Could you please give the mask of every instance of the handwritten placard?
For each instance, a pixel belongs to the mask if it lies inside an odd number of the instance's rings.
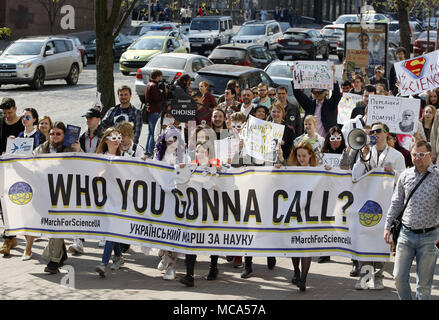
[[[314,88],[332,90],[334,81],[333,78],[333,72],[331,68],[331,63],[327,61],[294,61],[294,70],[293,74],[294,88],[299,89]]]

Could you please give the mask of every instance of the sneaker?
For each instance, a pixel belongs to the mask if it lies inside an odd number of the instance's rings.
[[[74,254],[78,254],[76,255],[82,254],[84,253],[83,246],[83,244],[81,240],[79,239],[75,239],[74,238],[73,243],[68,249],[68,251]]]
[[[167,269],[169,263],[168,256],[169,255],[165,254],[161,257],[161,260],[158,265],[157,268],[158,270],[163,271]]]
[[[182,283],[186,285],[188,287],[193,287],[194,285],[194,278],[192,276],[188,275],[186,275],[186,276],[180,279],[180,283]]]
[[[103,240],[100,240],[98,244],[98,247],[105,247],[105,242],[107,241]]]
[[[251,277],[253,273],[252,267],[250,266],[246,266],[242,273],[240,277],[244,279]]]
[[[111,266],[111,270],[119,270],[122,265],[124,265],[124,260],[122,256],[121,256],[112,262],[114,263]]]
[[[53,274],[59,273],[59,264],[55,262],[51,261],[50,261],[47,265],[44,270],[44,272],[47,272]]]
[[[103,278],[106,277],[107,273],[108,273],[108,269],[106,264],[101,263],[101,264],[97,266],[95,270],[96,270],[96,271],[99,275],[99,276]]]
[[[164,280],[171,280],[175,279],[175,268],[172,266],[168,266],[166,270],[166,272],[163,277]]]
[[[218,268],[213,268],[211,267],[209,271],[209,273],[207,277],[207,280],[212,281],[212,280],[216,280],[219,272]]]
[[[381,277],[375,277],[369,281],[369,286],[368,284],[369,289],[374,290],[383,290],[384,288],[383,281]]]

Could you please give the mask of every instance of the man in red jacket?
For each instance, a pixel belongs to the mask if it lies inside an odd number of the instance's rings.
[[[148,115],[148,134],[147,141],[145,149],[146,150],[145,154],[148,156],[152,156],[154,151],[155,142],[154,141],[154,132],[156,124],[163,107],[164,98],[162,93],[159,88],[158,84],[162,79],[162,72],[159,70],[152,70],[150,77],[150,81],[147,83],[145,91],[145,99]]]

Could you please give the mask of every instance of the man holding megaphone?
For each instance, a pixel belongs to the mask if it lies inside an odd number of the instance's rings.
[[[376,121],[372,126],[370,133],[371,136],[376,138],[376,144],[372,146],[368,143],[369,138],[365,138],[354,134],[350,139],[352,144],[352,148],[364,144],[364,146],[361,150],[361,156],[355,163],[353,167],[352,174],[354,180],[357,180],[370,171],[375,168],[382,168],[387,172],[395,175],[395,185],[400,173],[406,169],[405,162],[403,155],[398,151],[387,145],[387,137],[389,133],[389,129],[387,125]],[[374,281],[369,282],[368,289],[382,290],[384,288],[382,280],[383,276],[384,262],[360,262],[360,271],[363,265],[372,265],[374,269]],[[364,288],[361,285],[361,278],[365,275],[360,273],[360,278],[356,283],[355,288],[360,290]],[[359,141],[363,139],[365,141]]]

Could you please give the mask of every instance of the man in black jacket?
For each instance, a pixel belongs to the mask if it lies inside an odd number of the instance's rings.
[[[329,129],[333,126],[337,125],[337,118],[338,104],[341,97],[340,88],[335,76],[335,67],[333,64],[332,69],[333,71],[334,87],[331,98],[327,99],[327,90],[321,89],[312,89],[312,91],[314,98],[312,99],[307,96],[299,89],[294,89],[294,81],[291,82],[293,90],[293,93],[299,103],[305,111],[305,117],[308,115],[315,115],[318,121],[317,128],[318,134],[324,137]],[[295,67],[291,65],[291,72],[293,73]]]
[[[362,101],[358,101],[356,104],[355,108],[352,110],[350,119],[351,118],[352,119],[356,118],[357,115],[365,115],[365,109],[368,105],[369,97],[370,94],[376,94],[376,90],[375,86],[371,85],[366,85],[365,89],[364,89]]]
[[[288,91],[286,87],[282,86],[277,88],[277,100],[282,104],[285,109],[285,123],[293,130],[294,134],[293,140],[299,136],[303,133],[303,124],[298,106],[294,105],[288,101],[287,97],[288,95]]]

